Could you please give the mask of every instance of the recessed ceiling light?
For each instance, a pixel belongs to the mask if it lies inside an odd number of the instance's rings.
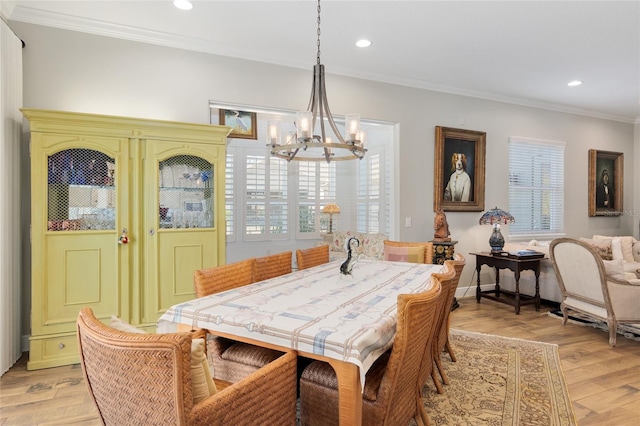
[[[359,47],[368,47],[371,45],[371,41],[365,39],[361,39],[356,42],[356,46]]]
[[[570,87],[573,87],[578,86],[582,84],[582,81],[578,80],[575,80],[568,83],[569,88]]]
[[[191,10],[193,7],[192,2],[188,0],[174,0],[173,2],[174,6],[182,10]]]

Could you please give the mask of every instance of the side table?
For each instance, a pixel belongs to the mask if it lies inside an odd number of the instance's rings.
[[[430,241],[433,245],[433,263],[442,265],[447,260],[453,260],[455,252],[455,245],[459,241],[447,241],[445,242],[432,240]],[[459,303],[457,301],[455,296],[453,302],[451,309],[452,311],[459,307]]]
[[[476,257],[477,284],[476,298],[479,304],[482,297],[511,305],[515,307],[515,314],[520,314],[520,306],[533,303],[535,304],[536,311],[540,310],[539,278],[540,272],[540,261],[545,257],[543,256],[532,258],[532,256],[516,256],[505,253],[504,255],[486,252],[470,253]],[[532,296],[520,294],[519,285],[520,273],[525,270],[532,270],[535,275],[535,295]],[[480,274],[482,265],[486,265],[495,268],[496,272],[496,281],[494,290],[481,290]],[[514,292],[503,290],[500,289],[499,278],[499,269],[509,269],[514,273],[516,286]],[[512,296],[514,298],[501,297],[501,294]]]

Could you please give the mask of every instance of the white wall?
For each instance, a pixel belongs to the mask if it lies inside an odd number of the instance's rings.
[[[331,63],[325,63],[327,70],[327,88],[332,110],[336,115],[357,110],[364,118],[399,123],[399,144],[395,171],[398,175],[399,203],[395,207],[401,239],[417,241],[433,239],[434,127],[439,125],[487,132],[487,151],[485,208],[508,206],[508,136],[517,136],[566,142],[566,181],[565,218],[567,235],[578,237],[595,234],[631,234],[635,222],[632,207],[638,210],[638,165],[634,151],[634,125],[515,105],[331,75]],[[29,107],[206,123],[209,119],[208,100],[297,110],[306,108],[312,79],[312,63],[304,70],[283,67],[156,46],[10,21],[11,28],[27,43],[24,52],[24,106]],[[624,205],[630,214],[619,217],[590,218],[587,214],[587,153],[589,149],[617,151],[625,154],[625,180]],[[469,258],[468,252],[487,249],[490,230],[477,225],[481,212],[448,212],[447,216],[453,238],[459,242],[455,249]],[[461,287],[470,282],[474,266],[468,266],[461,279]],[[405,217],[411,217],[413,226],[404,228]],[[24,176],[26,201],[28,176]]]

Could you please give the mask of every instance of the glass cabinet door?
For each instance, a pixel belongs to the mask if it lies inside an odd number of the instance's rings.
[[[110,230],[115,230],[115,214],[116,210],[115,183],[116,160],[101,152],[90,149],[81,149],[76,148],[64,150],[48,156],[48,193],[47,231]]]
[[[160,228],[214,228],[213,175],[213,165],[200,157],[188,155],[178,155],[159,162],[159,202],[158,211]]]

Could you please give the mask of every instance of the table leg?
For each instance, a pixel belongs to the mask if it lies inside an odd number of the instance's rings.
[[[495,293],[496,297],[500,297],[500,291],[499,272],[499,268],[497,267],[495,267],[496,276]]]
[[[476,266],[477,284],[476,295],[477,303],[480,303],[481,297],[481,281],[480,277],[481,267],[480,261],[476,258]]]
[[[520,299],[519,288],[520,270],[518,267],[515,272],[515,314],[519,315],[520,311]]]
[[[349,425],[360,426],[362,423],[362,393],[359,369],[357,365],[350,363],[331,359],[329,362],[336,372],[338,383],[340,425]]]
[[[540,272],[539,267],[535,269],[535,305],[536,311],[538,311],[539,313],[540,307],[540,303],[539,282],[539,278]]]

